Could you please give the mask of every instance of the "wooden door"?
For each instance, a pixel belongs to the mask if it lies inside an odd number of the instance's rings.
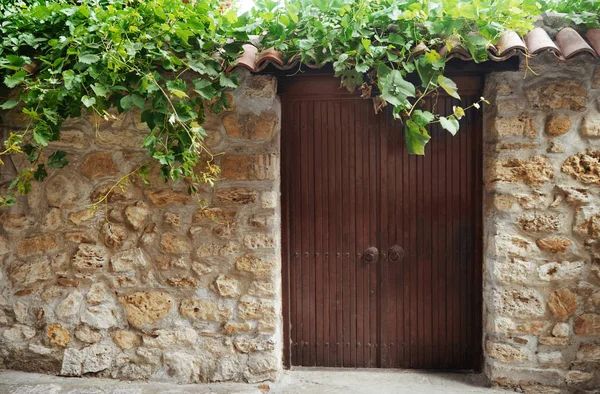
[[[429,130],[432,137],[424,156],[408,155],[405,145],[402,125],[393,119],[389,111],[375,115],[371,101],[339,89],[339,80],[323,76],[302,76],[282,81],[282,159],[284,332],[286,364],[295,366],[412,368],[419,369],[469,370],[479,369],[481,358],[481,172],[482,161],[480,112],[470,110],[461,123],[461,130],[455,137],[435,126]],[[463,101],[459,102],[443,94],[424,105],[442,113],[451,113],[453,105],[466,106],[479,99],[480,85],[478,78],[456,78]]]

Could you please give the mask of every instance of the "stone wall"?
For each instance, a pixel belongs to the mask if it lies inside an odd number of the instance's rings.
[[[119,116],[116,120],[99,122],[93,115],[65,123],[61,142],[52,145],[68,152],[69,167],[53,172],[43,184],[35,184],[32,193],[10,209],[0,212],[0,367],[74,376],[90,375],[129,379],[173,380],[179,382],[236,381],[255,382],[275,378],[281,369],[281,344],[279,170],[279,105],[274,77],[241,75],[242,86],[232,93],[234,108],[220,116],[210,115],[207,120],[208,144],[217,152],[228,153],[217,158],[222,166],[224,180],[200,194],[211,206],[205,212],[186,192],[186,184],[164,184],[155,170],[151,175],[152,187],[146,187],[138,180],[111,195],[105,207],[93,213],[88,207],[118,179],[147,159],[147,152],[140,150],[143,126],[137,114]],[[16,158],[0,168],[5,182],[25,163]],[[2,133],[21,126],[19,116],[6,113]]]
[[[485,371],[494,383],[523,390],[528,393],[593,392],[600,387],[600,71],[600,62],[587,58],[561,64],[550,56],[529,63],[540,76],[530,74],[524,79],[525,71],[494,73],[487,77],[485,96],[493,102],[485,111],[485,208],[484,327]]]

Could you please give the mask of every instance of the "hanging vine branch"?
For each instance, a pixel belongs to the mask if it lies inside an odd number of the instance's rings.
[[[360,88],[368,98],[373,86],[380,88],[376,108],[391,104],[395,116],[406,124],[405,135],[410,153],[421,154],[430,138],[425,127],[434,121],[455,135],[464,110],[457,106],[452,116],[444,117],[418,108],[423,98],[441,89],[459,99],[455,83],[444,75],[445,57],[436,48],[451,49],[453,45],[465,45],[476,62],[487,60],[487,46],[508,29],[525,33],[540,10],[534,0],[438,0],[293,0],[283,1],[259,0],[253,9],[240,15],[235,4],[213,0],[0,0],[0,79],[8,90],[0,105],[6,116],[17,111],[26,116],[29,124],[24,131],[11,133],[4,142],[0,155],[25,155],[31,166],[19,172],[0,201],[0,208],[15,203],[15,196],[29,192],[32,181],[42,181],[48,176],[47,167],[62,168],[68,164],[67,153],[57,150],[49,153],[48,162],[40,163],[41,154],[51,142],[59,140],[62,121],[88,111],[107,118],[111,107],[123,113],[137,107],[141,112],[141,119],[149,128],[142,144],[151,158],[159,163],[164,180],[186,180],[193,195],[201,184],[215,184],[220,170],[213,162],[214,155],[203,142],[206,135],[202,125],[207,110],[218,113],[230,105],[224,91],[239,86],[235,75],[226,73],[241,54],[243,44],[256,37],[263,48],[274,47],[289,56],[299,56],[302,63],[320,66],[331,62],[343,86],[351,90]],[[418,74],[420,85],[409,82],[407,75]]]

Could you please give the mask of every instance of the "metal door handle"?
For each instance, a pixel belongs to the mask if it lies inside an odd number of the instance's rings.
[[[363,258],[365,262],[366,263],[371,264],[376,263],[379,259],[379,251],[374,247],[369,247],[364,251]]]
[[[397,245],[396,245],[392,247],[391,247],[388,252],[388,257],[391,262],[395,262],[403,258],[404,254],[404,252],[403,248]]]

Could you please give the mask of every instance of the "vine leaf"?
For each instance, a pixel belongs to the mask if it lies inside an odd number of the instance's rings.
[[[421,126],[412,120],[406,120],[405,133],[405,138],[407,146],[408,151],[410,154],[423,155],[425,154],[425,147],[428,142],[431,138],[424,127]]]
[[[27,75],[27,71],[21,70],[12,75],[8,75],[4,78],[4,82],[7,87],[9,88],[13,88],[22,83]]]
[[[486,38],[480,35],[468,35],[464,37],[466,45],[474,60],[477,63],[483,62],[488,60],[487,47],[487,42]]]
[[[50,155],[48,165],[53,168],[61,168],[65,167],[69,163],[67,159],[66,158],[66,152],[62,151],[56,151]]]
[[[6,110],[14,108],[18,103],[18,101],[14,100],[8,100],[1,104],[0,107],[1,109]]]
[[[442,75],[438,75],[438,82],[439,86],[441,86],[448,95],[457,99],[461,99],[457,91],[457,86],[454,81]]]
[[[87,54],[80,54],[79,57],[79,62],[90,65],[91,64],[93,64],[99,61],[100,59],[100,57],[98,55],[86,53]]]
[[[415,97],[415,85],[403,79],[401,72],[397,70],[391,70],[380,82],[382,93],[381,95],[384,100],[396,106],[406,105],[408,97]]]
[[[457,119],[452,115],[448,117],[445,117],[441,116],[440,119],[440,124],[445,130],[449,131],[452,135],[456,135],[459,129],[459,123]]]

